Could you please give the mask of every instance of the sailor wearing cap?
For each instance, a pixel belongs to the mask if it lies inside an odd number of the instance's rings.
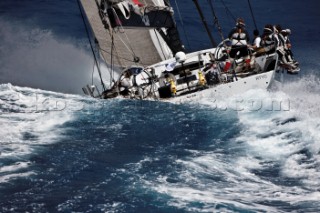
[[[272,25],[268,24],[266,25],[265,26],[263,30],[262,41],[261,43],[264,48],[264,49],[267,54],[274,53],[278,44],[276,37],[274,35],[274,30]]]
[[[289,39],[289,35],[291,34],[291,30],[289,29],[283,29],[285,30],[281,30],[280,34],[283,36],[285,44],[285,48],[288,49],[292,48],[291,47],[291,43]]]
[[[281,30],[279,34],[283,38],[283,42],[284,50],[285,51],[289,62],[295,65],[296,66],[297,66],[300,64],[294,59],[293,54],[291,50],[291,43],[289,37],[290,34],[291,36],[291,30],[289,29],[283,29],[285,30]]]
[[[238,18],[236,23],[236,27],[232,29],[228,36],[231,41],[232,45],[230,53],[229,53],[231,58],[240,57],[244,57],[249,55],[248,48],[248,44],[250,40],[248,32],[245,29],[245,23],[243,19],[242,18]]]

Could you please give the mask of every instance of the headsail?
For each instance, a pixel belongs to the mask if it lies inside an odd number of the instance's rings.
[[[172,56],[175,52],[180,51],[182,47],[180,40],[175,39],[178,35],[172,15],[173,13],[171,7],[165,5],[163,0],[162,5],[158,5],[161,1],[157,1],[147,0],[136,0],[132,1],[126,0],[80,0],[96,39],[99,45],[100,51],[107,64],[112,64],[119,67],[126,67],[134,65],[139,65],[146,66],[157,63]]]

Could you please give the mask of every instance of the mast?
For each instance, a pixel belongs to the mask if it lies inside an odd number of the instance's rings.
[[[209,37],[211,44],[212,42],[213,47],[216,47],[217,46],[215,40],[214,40],[212,35],[210,31],[206,21],[203,14],[201,9],[197,0],[193,0],[193,1],[195,4],[199,14],[206,30]]]

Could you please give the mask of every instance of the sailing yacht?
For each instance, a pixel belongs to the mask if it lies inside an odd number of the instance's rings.
[[[278,57],[276,53],[255,55],[250,53],[250,58],[243,58],[239,57],[231,58],[228,53],[230,49],[230,41],[224,40],[214,48],[194,52],[186,54],[178,32],[169,1],[165,0],[79,0],[79,4],[94,36],[95,44],[99,52],[97,56],[91,43],[93,53],[99,74],[103,91],[101,93],[94,84],[83,87],[84,93],[93,97],[106,99],[111,98],[123,98],[165,101],[175,103],[181,103],[199,100],[203,98],[219,98],[239,94],[251,89],[267,89],[274,78],[275,72],[278,68]],[[112,82],[108,88],[102,79],[102,74],[99,66],[98,57],[99,55],[108,66]],[[193,0],[198,8],[197,1]]]

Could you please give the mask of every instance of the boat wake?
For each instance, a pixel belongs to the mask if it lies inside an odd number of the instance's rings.
[[[147,185],[159,194],[171,197],[167,204],[193,212],[211,212],[220,211],[227,212],[250,211],[283,212],[302,209],[306,211],[316,211],[320,205],[319,199],[320,195],[319,180],[320,171],[319,167],[320,163],[320,133],[319,111],[316,107],[320,101],[319,91],[316,90],[318,83],[313,77],[304,77],[298,81],[282,85],[282,90],[268,92],[261,90],[251,90],[239,97],[233,97],[222,102],[212,101],[211,106],[215,113],[234,115],[235,110],[237,114],[236,124],[228,124],[222,130],[227,134],[238,126],[240,131],[228,138],[204,138],[212,143],[205,150],[199,149],[185,149],[189,154],[183,157],[174,159],[172,171],[159,175],[154,179],[144,178],[143,184]],[[206,100],[201,110],[210,110],[210,101]],[[159,160],[150,156],[146,159],[148,163]],[[209,129],[213,132],[218,128],[207,123]],[[221,125],[227,124],[224,116],[220,119]],[[193,141],[200,144],[205,141]],[[139,165],[147,164],[143,160]],[[198,103],[194,103],[198,108]]]
[[[0,133],[1,137],[0,142],[1,145],[0,150],[1,165],[0,170],[0,182],[2,183],[14,178],[27,176],[35,173],[27,169],[33,164],[30,160],[30,156],[37,150],[44,148],[48,144],[58,141],[63,135],[64,129],[63,124],[74,118],[73,113],[77,108],[77,104],[81,97],[74,95],[68,95],[52,92],[28,88],[17,87],[10,84],[0,84]]]
[[[320,140],[319,110],[315,109],[320,99],[317,78],[304,77],[299,80],[281,85],[270,91],[260,90],[251,90],[236,97],[229,97],[224,100],[202,100],[201,102],[177,105],[166,103],[132,100],[94,100],[79,96],[18,87],[7,84],[0,85],[1,116],[0,183],[10,183],[22,179],[26,182],[23,187],[29,188],[18,195],[8,193],[8,200],[2,200],[2,206],[19,210],[18,203],[22,202],[21,197],[26,196],[26,205],[36,205],[33,200],[29,200],[28,192],[37,193],[42,210],[62,211],[91,209],[97,211],[137,211],[143,209],[158,211],[218,212],[262,212],[313,211],[319,210]],[[60,196],[55,198],[50,196],[52,189]],[[48,195],[39,192],[47,191]],[[32,176],[32,184],[28,182]],[[2,189],[9,185],[3,184]],[[91,208],[86,205],[91,202]]]

